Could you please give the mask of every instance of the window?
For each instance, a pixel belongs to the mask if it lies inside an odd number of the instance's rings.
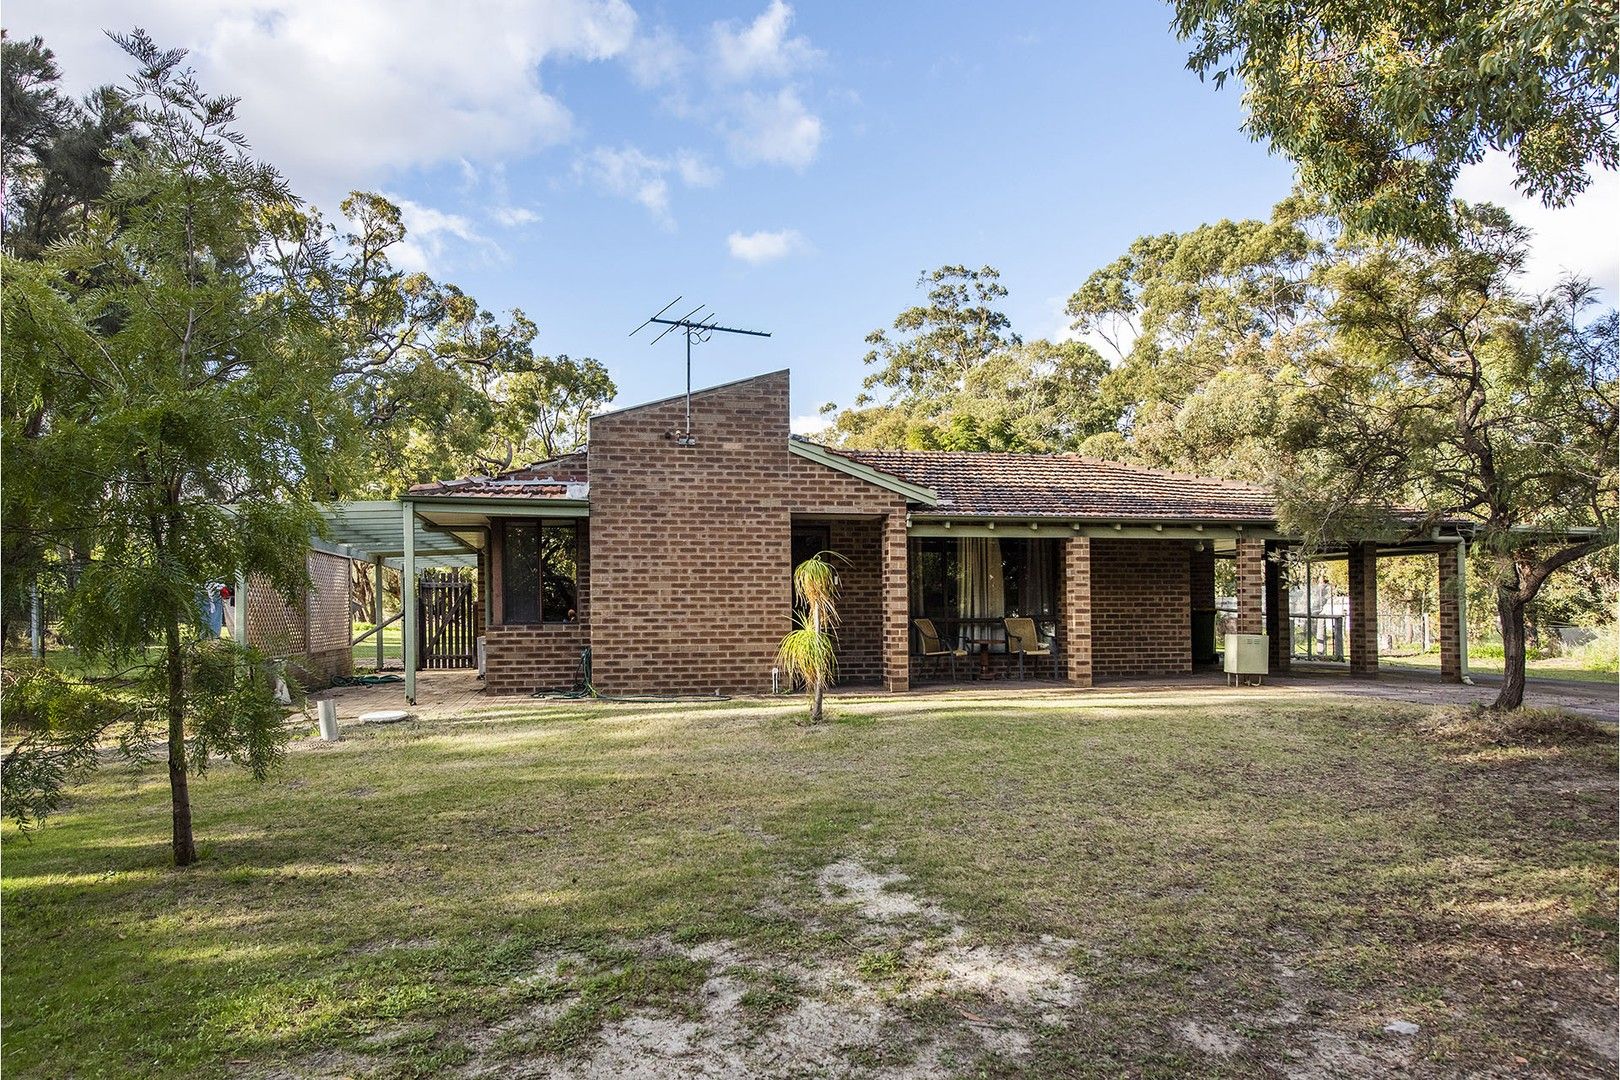
[[[546,523],[540,527],[540,560],[542,587],[542,599],[541,608],[544,621],[553,622],[577,622],[578,537],[574,523]]]
[[[1007,539],[998,541],[1004,615],[1032,616],[1038,620],[1049,620],[1057,615],[1059,541]],[[963,556],[961,540],[953,538],[924,538],[911,541],[910,562],[912,615],[950,622],[960,618],[963,590],[972,588],[964,572],[971,563]]]
[[[522,624],[571,622],[577,620],[578,531],[574,522],[545,522],[509,521],[504,524],[502,570],[503,621],[507,624]]]

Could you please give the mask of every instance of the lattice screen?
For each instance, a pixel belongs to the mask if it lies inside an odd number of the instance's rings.
[[[306,605],[290,604],[262,578],[252,576],[248,583],[248,642],[268,655],[281,657],[349,648],[351,634],[349,615],[350,568],[347,558],[322,552],[311,552],[308,565],[311,586]]]
[[[300,607],[290,604],[262,578],[255,576],[249,578],[247,585],[247,639],[249,644],[269,656],[284,657],[304,652],[306,639],[304,614]]]
[[[350,608],[350,561],[344,557],[323,552],[311,552],[309,566],[312,590],[309,595],[306,649],[311,653],[348,648],[351,639]]]

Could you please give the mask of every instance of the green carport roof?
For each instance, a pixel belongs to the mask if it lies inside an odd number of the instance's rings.
[[[399,500],[365,500],[330,504],[320,509],[326,524],[326,539],[350,549],[354,557],[368,560],[400,558],[404,553],[405,504]],[[476,549],[449,533],[427,527],[419,517],[412,515],[415,555],[418,562],[445,557],[476,555]],[[458,560],[454,565],[468,565]]]

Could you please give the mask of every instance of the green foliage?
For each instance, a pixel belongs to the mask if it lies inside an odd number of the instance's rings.
[[[871,347],[864,361],[878,368],[863,383],[868,390],[883,388],[911,397],[924,397],[960,385],[970,371],[994,353],[1020,340],[996,304],[1007,295],[998,271],[988,265],[975,271],[960,265],[947,265],[919,276],[918,286],[931,285],[926,303],[903,310],[893,321],[894,336],[884,329],[873,330],[865,339]]]
[[[1278,205],[1269,221],[1223,221],[1184,233],[1141,237],[1123,256],[1089,276],[1066,304],[1075,333],[1107,343],[1118,360],[1097,385],[1100,413],[1118,415],[1127,443],[1105,437],[1084,448],[1102,456],[1127,456],[1148,464],[1252,480],[1268,479],[1271,445],[1294,402],[1287,391],[1297,362],[1322,345],[1316,316],[1322,296],[1316,273],[1331,256],[1336,229],[1316,201],[1295,194]]]
[[[38,36],[22,42],[7,40],[0,44],[0,168],[6,179],[5,249],[12,254],[33,259],[83,221],[94,204],[105,195],[113,171],[109,153],[117,140],[129,136],[134,119],[121,93],[113,87],[98,87],[81,104],[63,95],[57,87],[61,75],[51,51]]]
[[[132,754],[144,746],[149,733],[157,729],[157,713],[150,703],[141,703],[95,685],[69,678],[43,665],[28,661],[11,663],[0,676],[0,701],[10,746],[0,767],[0,791],[7,816],[25,830],[36,827],[43,819],[60,808],[65,787],[89,773],[96,766],[100,745],[110,732],[118,729],[124,749]]]
[[[1341,0],[1332,4],[1267,3],[1254,0],[1174,0],[1176,32],[1194,43],[1187,67],[1220,86],[1231,76],[1242,82],[1247,131],[1293,159],[1306,186],[1328,196],[1336,213],[1355,228],[1434,241],[1453,236],[1451,192],[1459,170],[1495,148],[1513,159],[1518,189],[1552,207],[1566,204],[1590,183],[1590,169],[1620,167],[1620,148],[1615,135],[1617,82],[1620,78],[1614,0],[1492,0],[1459,5],[1422,0]]]
[[[82,108],[60,96],[54,61],[42,42],[5,43],[4,181],[16,211],[6,218],[3,396],[5,631],[14,631],[37,579],[61,611],[60,631],[86,671],[125,667],[136,675],[123,692],[147,712],[159,707],[168,725],[178,862],[192,858],[186,776],[220,754],[262,776],[276,764],[284,734],[281,713],[246,657],[196,641],[200,595],[209,583],[256,575],[291,600],[305,592],[307,538],[321,526],[316,504],[360,490],[387,496],[418,480],[498,469],[571,450],[583,440],[585,418],[616,392],[597,361],[535,355],[536,326],[518,311],[502,322],[456,287],[394,269],[389,256],[406,237],[397,206],[357,192],[341,207],[352,231],[340,232],[300,205],[274,169],[254,159],[233,127],[235,99],[207,96],[183,66],[184,52],[160,50],[140,31],[119,40],[139,69],[126,90],[100,89]],[[76,774],[78,757],[56,749],[17,773],[60,784]],[[61,679],[29,690],[70,693]]]
[[[1435,247],[1399,240],[1347,247],[1322,277],[1334,297],[1323,316],[1333,347],[1304,368],[1309,407],[1298,411],[1281,444],[1294,452],[1281,506],[1284,527],[1313,540],[1425,531],[1433,522],[1460,518],[1474,522],[1476,547],[1487,563],[1506,652],[1506,675],[1498,705],[1516,709],[1522,700],[1526,611],[1553,572],[1615,543],[1617,430],[1620,419],[1620,351],[1614,311],[1592,319],[1593,290],[1572,280],[1541,299],[1522,298],[1511,284],[1526,255],[1528,235],[1499,208],[1458,206],[1458,241]],[[1425,515],[1422,522],[1396,521],[1388,509],[1407,502]]]
[[[1596,628],[1596,636],[1590,641],[1566,651],[1566,655],[1575,663],[1585,669],[1615,673],[1620,672],[1620,625],[1612,624]]]
[[[335,381],[350,398],[367,438],[366,489],[389,498],[414,483],[477,472],[494,472],[575,449],[584,442],[586,419],[617,393],[603,365],[594,360],[536,355],[533,348],[539,329],[518,309],[503,323],[455,286],[394,268],[389,253],[406,238],[398,207],[380,196],[356,192],[341,204],[353,232],[330,236],[327,243],[352,253],[322,285],[315,299],[343,359]]]
[[[185,778],[220,753],[262,775],[277,761],[285,735],[281,711],[237,651],[193,639],[207,583],[257,574],[290,598],[305,591],[307,540],[319,522],[314,503],[347,485],[357,434],[349,404],[334,381],[341,356],[311,299],[333,265],[312,221],[297,211],[279,174],[250,156],[233,130],[234,101],[205,95],[181,64],[184,53],[160,50],[138,31],[120,42],[139,65],[126,99],[137,133],[116,143],[114,180],[84,226],[34,262],[5,259],[5,529],[27,528],[22,542],[71,548],[84,559],[61,622],[64,635],[88,661],[129,667],[129,738],[156,712],[167,726],[178,864],[195,858]],[[63,716],[80,714],[88,692],[60,679],[25,683],[34,699],[51,691],[64,695]],[[60,748],[49,751],[63,768],[23,768],[36,782],[68,779],[80,759]],[[68,746],[89,732],[68,725]],[[31,804],[49,806],[48,792]]]
[[[832,418],[825,437],[841,445],[859,447],[1046,452],[1072,449],[1088,436],[1111,429],[1118,415],[1098,399],[1107,364],[1094,348],[1082,342],[1022,341],[996,304],[1007,295],[995,269],[945,266],[921,277],[919,285],[931,285],[926,304],[905,309],[893,322],[893,331],[873,330],[866,362],[879,368],[865,378],[866,390],[885,394],[882,401],[864,392],[849,409],[823,408]]]

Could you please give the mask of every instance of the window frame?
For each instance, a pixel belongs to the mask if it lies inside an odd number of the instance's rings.
[[[501,625],[546,627],[573,626],[580,624],[580,567],[583,560],[583,536],[579,521],[572,518],[561,519],[544,517],[522,518],[502,518],[501,525]],[[566,618],[566,609],[552,616],[546,603],[546,583],[549,576],[555,580],[556,574],[546,565],[544,536],[547,528],[566,529],[572,533],[572,548],[574,559],[573,587],[575,619],[570,623]],[[515,527],[532,527],[535,531],[534,595],[533,600],[534,619],[513,619],[511,602],[513,576],[510,572],[512,553],[510,541],[511,529]]]

